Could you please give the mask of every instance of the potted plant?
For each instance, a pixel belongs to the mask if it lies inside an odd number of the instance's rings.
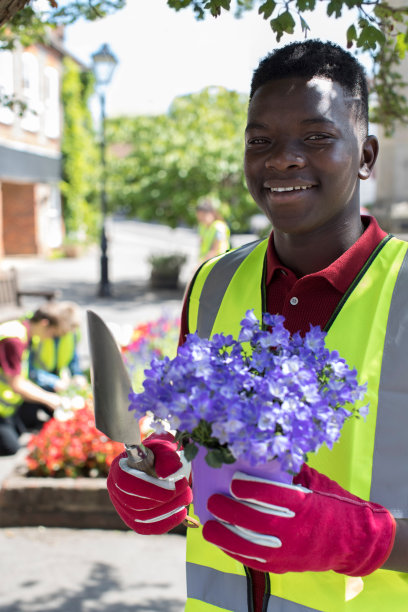
[[[149,256],[148,261],[151,266],[150,283],[153,288],[159,288],[174,289],[178,287],[179,276],[182,266],[186,263],[187,259],[186,255],[178,253],[173,253],[169,254],[155,254]]]

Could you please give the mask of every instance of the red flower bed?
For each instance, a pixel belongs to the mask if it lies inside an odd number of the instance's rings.
[[[63,421],[52,419],[46,423],[38,434],[32,436],[28,444],[28,454],[26,461],[29,476],[54,477],[92,477],[107,476],[111,464],[115,456],[124,450],[123,444],[111,440],[96,428],[92,409],[87,406],[76,411],[70,419]]]

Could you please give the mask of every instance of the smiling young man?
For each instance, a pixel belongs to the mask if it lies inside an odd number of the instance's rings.
[[[311,40],[282,47],[263,59],[253,75],[245,140],[245,174],[250,194],[274,226],[269,240],[255,242],[207,262],[198,270],[189,288],[183,309],[181,343],[186,333],[196,331],[205,338],[219,332],[236,334],[247,309],[252,308],[259,319],[264,311],[283,314],[289,331],[305,333],[312,323],[327,330],[327,347],[337,350],[367,383],[368,417],[348,424],[331,452],[324,447],[302,467],[291,486],[235,475],[231,483],[231,496],[212,495],[207,505],[214,518],[199,529],[188,529],[187,562],[187,611],[219,610],[256,612],[406,610],[408,596],[408,450],[405,437],[408,429],[408,378],[405,372],[408,355],[408,244],[384,233],[372,217],[360,217],[359,182],[369,177],[379,152],[376,138],[368,134],[368,97],[364,71],[355,58],[334,44]],[[164,490],[159,480],[148,482],[123,470],[115,459],[107,484],[114,505],[127,524],[140,533],[163,533],[181,522],[187,514],[183,506],[191,500],[191,491],[186,479],[179,480],[174,491]],[[169,437],[151,440],[159,476],[166,477],[180,465]]]

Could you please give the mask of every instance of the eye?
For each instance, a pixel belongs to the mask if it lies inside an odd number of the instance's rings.
[[[251,138],[247,138],[246,144],[249,145],[262,145],[268,142],[268,139],[267,139],[263,137],[253,137]]]
[[[334,138],[331,134],[323,133],[316,133],[310,135],[305,138],[306,141],[310,141],[314,142],[319,141],[330,140]]]

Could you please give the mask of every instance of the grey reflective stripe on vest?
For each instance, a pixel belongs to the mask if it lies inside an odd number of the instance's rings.
[[[247,589],[247,576],[224,573],[208,567],[188,562],[186,565],[187,585],[187,597],[201,601],[232,612],[248,612]]]
[[[407,403],[408,389],[408,252],[400,269],[392,296],[387,325],[379,387],[377,419],[373,463],[373,471],[370,498],[390,510],[396,518],[408,518],[408,463],[401,460],[406,455],[408,424],[408,407]]]
[[[247,578],[243,576],[220,572],[211,568],[192,563],[187,563],[186,567],[187,577],[187,597],[199,600],[225,610],[233,612],[248,612],[247,591]],[[310,608],[282,598],[274,596],[270,596],[268,600],[267,612],[317,612],[315,608]]]
[[[209,337],[226,290],[232,278],[240,265],[253,249],[260,244],[263,240],[258,240],[230,252],[216,262],[205,281],[201,292],[197,323],[197,334],[204,339]]]
[[[268,601],[267,612],[319,612],[314,608],[307,607],[301,604],[271,595]]]

